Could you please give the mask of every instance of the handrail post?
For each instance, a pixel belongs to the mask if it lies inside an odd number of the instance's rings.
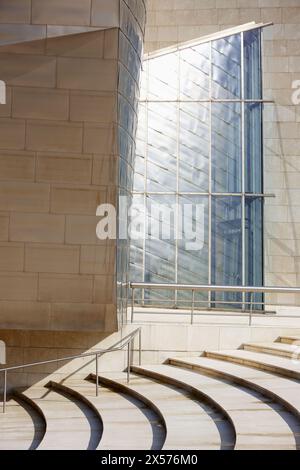
[[[130,341],[127,346],[127,383],[131,382],[130,381],[130,370],[131,364],[130,365],[131,360],[130,362],[131,356],[131,341]]]
[[[132,292],[131,307],[131,323],[133,323],[134,319],[134,308],[135,292],[134,287],[132,287]]]
[[[139,366],[141,366],[142,360],[142,331],[140,327],[139,332]]]
[[[7,394],[7,370],[5,370],[4,373],[4,381],[3,398],[3,414],[7,413],[6,412],[6,408]]]
[[[251,292],[250,295],[250,305],[249,320],[249,326],[252,326],[252,322],[253,306],[253,292]]]
[[[195,290],[192,290],[192,302],[191,317],[191,325],[193,325],[194,321],[194,311],[195,295]]]
[[[96,397],[98,397],[99,393],[99,386],[98,375],[99,377],[98,370],[98,354],[96,354],[96,359],[95,357],[96,361]]]

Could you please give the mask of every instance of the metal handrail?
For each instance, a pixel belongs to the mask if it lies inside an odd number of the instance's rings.
[[[129,384],[130,378],[130,373],[132,357],[133,345],[134,338],[138,335],[139,339],[139,365],[141,365],[142,340],[141,331],[141,326],[120,340],[121,345],[117,347],[112,346],[112,347],[105,349],[98,350],[88,353],[84,353],[77,355],[67,357],[44,361],[15,366],[7,367],[9,368],[0,369],[0,373],[4,373],[3,407],[2,405],[3,414],[6,412],[7,392],[7,382],[8,372],[14,371],[20,369],[60,362],[87,357],[95,357],[96,381],[96,396],[100,395],[99,394],[98,369],[98,359],[104,354],[123,350],[127,345],[127,381]]]
[[[300,288],[296,287],[270,287],[238,286],[227,286],[184,284],[167,284],[163,283],[157,284],[153,283],[131,282],[130,287],[132,291],[131,302],[131,321],[133,324],[134,317],[135,289],[163,290],[186,291],[192,292],[191,319],[191,324],[195,323],[194,322],[195,298],[195,292],[225,292],[246,293],[250,293],[250,300],[239,302],[242,304],[247,304],[250,306],[249,315],[249,326],[252,326],[253,306],[259,303],[253,301],[253,295],[256,293],[266,294],[283,293],[294,293],[300,294]]]

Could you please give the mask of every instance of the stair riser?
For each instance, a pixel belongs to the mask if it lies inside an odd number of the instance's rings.
[[[276,349],[268,348],[257,346],[258,347],[245,345],[244,344],[243,348],[245,351],[254,352],[258,353],[271,355],[273,356],[282,357],[290,359],[294,359],[294,353],[287,351],[281,351]]]
[[[214,353],[206,352],[205,357],[234,363],[236,364],[248,366],[257,369],[269,372],[284,377],[300,380],[300,373],[290,370],[281,368],[281,367],[272,366],[254,361],[248,360],[240,359],[236,357],[221,355]]]
[[[284,337],[280,337],[279,343],[290,345],[299,345],[300,347],[300,340],[297,340],[293,338]]]

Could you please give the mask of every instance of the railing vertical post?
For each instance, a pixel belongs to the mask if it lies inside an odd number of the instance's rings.
[[[128,343],[127,350],[127,383],[131,382],[130,381],[130,369],[131,365],[130,362],[131,356],[131,346],[132,342],[131,341]]]
[[[139,332],[139,366],[141,366],[142,360],[142,332],[140,327]]]
[[[99,392],[99,386],[98,375],[99,377],[98,370],[98,354],[96,354],[96,395],[98,398]]]
[[[192,302],[191,317],[191,325],[193,325],[194,321],[194,312],[195,296],[195,290],[192,290]]]
[[[251,292],[250,295],[250,305],[249,320],[249,326],[252,326],[252,322],[253,306],[253,292]]]
[[[3,414],[5,414],[6,410],[7,393],[7,372],[5,369],[4,374],[4,382],[3,399]]]
[[[134,305],[135,295],[135,291],[133,287],[132,288],[132,292],[131,307],[131,323],[133,323],[134,319]]]

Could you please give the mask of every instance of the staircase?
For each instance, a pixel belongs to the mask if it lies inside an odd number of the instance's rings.
[[[127,383],[127,374],[123,372],[100,373],[98,379],[100,386],[99,395],[95,396],[96,374],[90,373],[83,377],[72,375],[59,383],[54,381],[34,386],[24,391],[16,391],[7,404],[7,414],[0,414],[0,449],[43,449],[154,450],[203,450],[230,450],[234,449],[245,450],[295,450],[300,448],[300,364],[297,360],[299,351],[297,347],[298,337],[282,337],[273,343],[247,343],[237,350],[207,351],[200,357],[171,357],[162,365],[132,366],[131,381]]]

